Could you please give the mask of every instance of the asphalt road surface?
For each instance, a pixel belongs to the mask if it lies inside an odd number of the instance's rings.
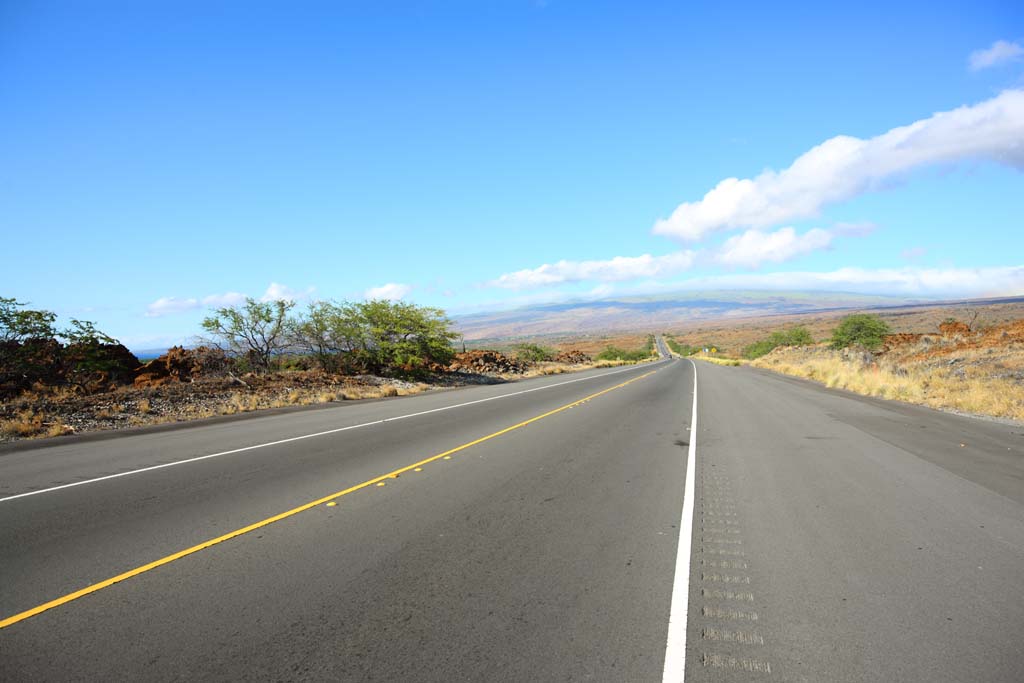
[[[1024,673],[1024,428],[858,397],[755,370],[676,360],[368,403],[355,403],[106,438],[65,441],[41,449],[0,449],[0,680],[658,681],[727,681],[1021,681]],[[684,502],[689,457],[694,494]],[[696,373],[697,430],[691,434]]]

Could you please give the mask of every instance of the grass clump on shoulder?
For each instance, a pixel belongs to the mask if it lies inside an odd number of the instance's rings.
[[[710,362],[717,365],[734,367],[743,365],[743,361],[733,358],[722,357],[714,356],[702,353],[698,353],[692,357],[699,360]]]

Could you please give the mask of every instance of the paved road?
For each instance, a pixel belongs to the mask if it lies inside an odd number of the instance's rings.
[[[1020,644],[1024,617],[1024,459],[1022,429],[846,395],[759,371],[697,363],[698,420],[692,526],[683,530],[693,550],[677,563],[695,372],[690,361],[668,360],[616,371],[607,370],[372,403],[347,405],[0,454],[0,618],[19,614],[87,586],[96,590],[0,629],[0,680],[25,680],[564,680],[661,681],[673,588],[687,591],[686,680],[1024,681]],[[195,546],[289,511],[289,515],[201,550]],[[145,571],[108,585],[103,582],[137,567]]]

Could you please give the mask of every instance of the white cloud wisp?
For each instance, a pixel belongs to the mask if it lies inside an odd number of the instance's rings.
[[[1003,40],[996,40],[989,48],[973,51],[968,60],[969,66],[972,71],[977,71],[989,68],[1018,59],[1024,54],[1024,49],[1020,44]]]
[[[402,299],[413,291],[413,287],[407,284],[393,283],[386,284],[368,289],[364,293],[364,298],[368,300],[377,300],[381,299],[394,301]]]
[[[686,289],[754,289],[820,291],[835,291],[890,295],[897,294],[927,297],[948,297],[953,298],[1010,296],[1024,293],[1024,265],[977,268],[924,268],[912,267],[880,269],[844,268],[827,272],[781,272],[761,274],[752,273],[714,276],[689,280],[681,286]]]
[[[181,313],[199,308],[200,304],[198,300],[194,298],[162,297],[148,305],[145,313],[145,317],[161,317]]]
[[[700,200],[679,205],[668,218],[657,221],[653,233],[687,241],[696,241],[713,232],[732,229],[769,227],[787,221],[816,216],[824,206],[880,188],[890,181],[918,167],[981,159],[1024,169],[1024,90],[1008,90],[995,97],[975,105],[937,113],[930,117],[866,140],[848,136],[835,136],[803,154],[783,171],[767,170],[752,179],[725,178]]]
[[[145,317],[159,317],[178,314],[202,308],[210,308],[233,307],[244,304],[248,297],[244,294],[232,291],[219,294],[211,294],[200,298],[194,297],[181,298],[177,297],[161,297],[147,306]],[[271,282],[259,301],[266,302],[281,300],[299,301],[310,298],[316,289],[311,287],[301,291],[295,290],[275,282]]]
[[[552,264],[544,264],[536,268],[516,271],[504,274],[486,284],[494,287],[517,290],[585,281],[614,282],[650,277],[665,277],[687,270],[693,265],[696,255],[694,251],[680,251],[661,256],[646,254],[635,257],[618,256],[607,260],[574,261],[562,260]]]
[[[729,238],[715,254],[714,260],[725,266],[755,268],[766,262],[780,263],[808,253],[829,247],[833,239],[833,234],[826,230],[816,228],[798,235],[793,227],[785,227],[777,231],[768,233],[753,229]]]

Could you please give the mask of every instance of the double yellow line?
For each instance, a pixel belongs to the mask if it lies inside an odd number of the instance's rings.
[[[203,550],[293,516],[320,505],[330,502],[364,488],[379,484],[427,464],[500,436],[579,405],[656,373],[659,370],[654,370],[550,411],[433,456],[334,493],[177,552],[81,589],[1,620],[0,630],[36,615],[68,603]]]

